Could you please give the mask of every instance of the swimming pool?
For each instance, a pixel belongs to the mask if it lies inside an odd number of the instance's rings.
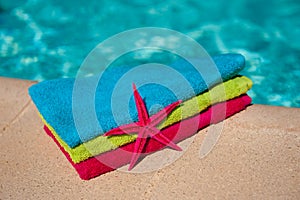
[[[109,0],[92,0],[85,4],[77,0],[60,1],[56,0],[31,0],[27,1],[23,0],[0,0],[0,76],[12,77],[35,80],[42,80],[63,77],[75,77],[77,70],[85,57],[93,47],[108,37],[125,30],[135,28],[147,26],[153,26],[170,28],[186,34],[198,41],[211,55],[228,52],[242,53],[247,59],[247,66],[243,73],[252,79],[255,83],[250,93],[254,103],[277,105],[292,107],[300,107],[300,38],[300,5],[299,0],[272,0],[268,1],[250,0],[217,0],[206,3],[196,0],[168,0],[164,1],[154,0],[117,0],[113,1]]]

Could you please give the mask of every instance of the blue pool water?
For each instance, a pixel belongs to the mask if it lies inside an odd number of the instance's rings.
[[[242,53],[247,58],[247,68],[242,72],[254,81],[254,87],[249,94],[253,97],[253,103],[277,105],[292,107],[300,107],[300,9],[300,0],[271,0],[267,1],[253,0],[215,0],[210,2],[195,0],[144,0],[92,0],[88,1],[70,0],[61,1],[57,0],[0,0],[0,76],[14,77],[35,80],[42,80],[63,77],[75,77],[78,69],[86,55],[101,41],[119,32],[129,29],[147,26],[152,26],[170,28],[186,34],[198,41],[211,55],[228,52]]]

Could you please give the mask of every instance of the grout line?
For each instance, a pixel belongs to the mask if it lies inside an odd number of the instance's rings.
[[[26,109],[28,108],[31,103],[31,100],[28,100],[24,107],[16,114],[16,116],[3,128],[5,129],[9,127],[16,122],[23,113],[25,113]]]
[[[151,178],[147,187],[147,189],[144,194],[142,198],[143,199],[151,199],[151,198],[153,191],[153,190],[159,182],[160,180],[160,175],[159,177],[160,171],[159,169]]]

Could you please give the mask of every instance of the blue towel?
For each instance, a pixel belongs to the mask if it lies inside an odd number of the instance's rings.
[[[97,76],[92,77],[75,79],[71,78],[46,81],[36,84],[29,88],[29,93],[38,110],[48,124],[52,126],[63,141],[65,141],[72,149],[78,145],[121,125],[131,123],[138,120],[137,112],[132,94],[132,86],[133,81],[137,85],[139,92],[144,99],[147,108],[151,115],[157,112],[168,105],[180,99],[184,101],[193,97],[203,92],[209,88],[221,82],[236,76],[238,72],[244,68],[245,60],[243,56],[239,54],[225,54],[212,57],[215,63],[219,74],[212,69],[202,66],[201,69],[201,74],[188,62],[182,59],[177,61],[168,67],[147,66],[140,68],[135,68],[131,66],[110,67],[102,73],[101,79]],[[149,80],[148,84],[142,85],[142,84]],[[116,87],[118,80],[120,84]]]

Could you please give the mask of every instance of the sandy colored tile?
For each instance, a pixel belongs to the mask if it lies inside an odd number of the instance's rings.
[[[300,199],[300,128],[299,121],[300,109],[274,107],[255,105],[227,120],[224,125],[222,133],[215,147],[204,159],[199,158],[199,149],[209,129],[205,129],[199,132],[186,152],[175,162],[170,165],[155,172],[136,174],[114,171],[88,181],[82,181],[55,144],[43,131],[43,125],[33,104],[30,100],[25,110],[24,106],[29,99],[27,95],[27,87],[33,83],[1,78],[0,108],[3,113],[2,119],[6,128],[0,130],[0,199],[46,199],[50,197],[54,199],[166,199],[204,199],[211,198],[240,199],[251,199],[255,198],[266,199],[278,198],[283,199]],[[160,155],[165,156],[164,152]]]
[[[197,199],[201,198],[206,199],[218,198],[233,199],[251,199],[255,198],[264,199],[300,199],[300,136],[299,125],[295,125],[295,130],[288,130],[279,126],[282,120],[280,116],[276,114],[278,110],[282,115],[284,109],[293,118],[299,117],[300,113],[300,109],[292,109],[261,106],[255,105],[227,120],[218,142],[211,152],[201,160],[199,150],[208,129],[199,132],[193,143],[185,154],[174,164],[159,171],[158,175],[157,182],[151,191],[151,199],[172,199],[176,198]],[[256,116],[256,120],[261,120],[266,114],[271,114],[268,120],[274,124],[267,123],[265,128],[260,122],[255,123],[254,119],[248,124],[246,119]],[[289,112],[293,110],[299,112]]]
[[[238,120],[238,126],[248,128],[259,128],[257,127],[266,128],[277,128],[283,130],[296,131],[300,131],[300,109],[294,108],[280,107],[272,106],[258,105],[248,107],[248,112],[243,112],[239,115],[235,116],[234,120]]]
[[[27,88],[35,82],[29,81],[19,80],[7,78],[0,77],[0,129],[5,129],[9,124],[10,123],[15,120],[18,115],[22,112],[22,109],[27,106],[30,101],[30,97],[26,94],[28,93],[26,89]]]

